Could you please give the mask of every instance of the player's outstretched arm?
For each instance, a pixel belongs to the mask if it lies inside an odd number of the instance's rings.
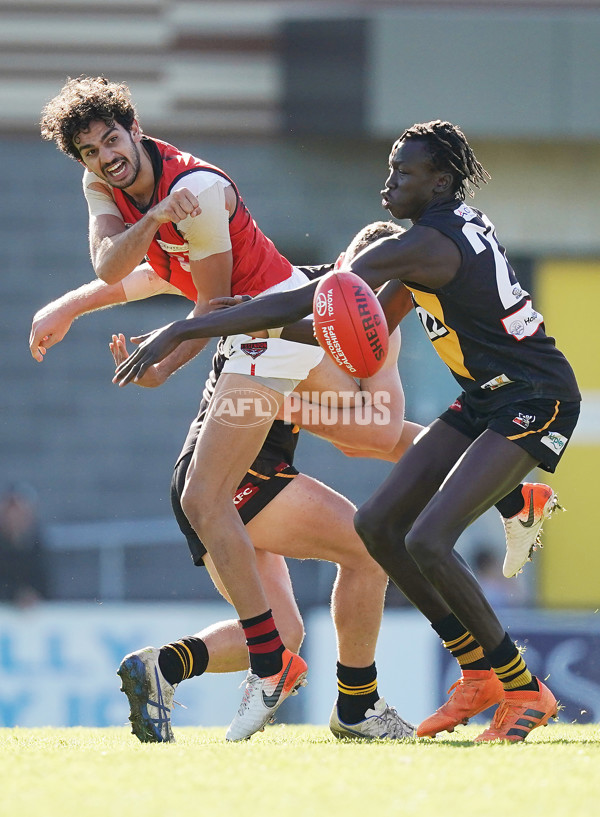
[[[182,341],[252,332],[283,326],[298,321],[312,312],[313,297],[318,281],[312,281],[297,289],[263,296],[227,309],[217,309],[209,314],[175,322],[151,333],[130,339],[139,346],[128,359],[118,367],[113,381],[122,387],[142,376],[149,366],[159,362],[176,349]]]
[[[108,285],[101,281],[93,281],[74,290],[68,292],[59,298],[42,307],[33,317],[29,340],[29,347],[33,358],[39,362],[43,361],[46,350],[63,340],[75,319],[86,313],[127,301],[124,289],[122,284]]]
[[[275,337],[308,345],[318,346],[318,341],[314,333],[314,324],[312,318],[304,318],[294,323],[283,327],[278,327],[273,334],[269,333],[269,337]],[[222,309],[237,305],[252,300],[252,296],[248,295],[238,295],[229,297],[221,297],[211,300],[210,304],[215,309]]]
[[[144,299],[158,294],[167,292],[180,295],[179,291],[158,276],[149,264],[142,264],[137,267],[122,281],[115,284],[108,284],[99,280],[95,280],[67,293],[43,307],[33,317],[29,340],[30,352],[35,360],[42,362],[47,349],[61,341],[66,335],[75,319],[85,314],[125,302]]]
[[[394,330],[405,316],[412,310],[413,306],[412,299],[409,291],[403,283],[397,279],[389,281],[381,287],[377,294],[377,297],[383,308],[388,325],[388,330],[391,335]]]

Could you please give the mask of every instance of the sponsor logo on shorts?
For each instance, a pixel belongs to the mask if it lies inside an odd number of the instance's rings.
[[[210,416],[220,423],[228,426],[247,427],[269,424],[274,420],[279,408],[277,400],[272,396],[260,390],[251,388],[228,389],[214,396],[211,405]]]
[[[449,406],[449,410],[458,411],[460,411],[459,412],[463,410],[463,405],[460,399],[458,398]]]
[[[517,417],[513,418],[512,422],[525,429],[529,428],[530,424],[535,421],[536,417],[533,415],[524,414],[519,412]]]
[[[503,386],[513,381],[504,374],[501,374],[481,385],[481,389],[494,390]]]
[[[540,441],[556,453],[559,454],[564,448],[568,441],[568,438],[556,432],[551,432]]]
[[[246,354],[255,359],[267,351],[268,345],[266,341],[262,341],[260,342],[256,341],[254,342],[242,343],[240,346],[241,350]]]
[[[239,509],[248,502],[251,497],[259,491],[259,487],[251,483],[247,483],[240,488],[234,497],[234,504],[238,510]]]

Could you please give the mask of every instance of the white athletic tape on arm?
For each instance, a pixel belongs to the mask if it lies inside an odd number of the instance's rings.
[[[127,301],[134,301],[143,299],[160,294],[171,294],[182,295],[182,293],[174,286],[160,277],[149,265],[142,265],[137,267],[121,281]]]
[[[122,216],[114,200],[110,187],[90,171],[86,169],[83,176],[83,190],[88,206],[90,216],[114,215],[122,219]]]
[[[197,196],[202,213],[194,218],[187,217],[176,225],[188,243],[190,261],[201,260],[215,254],[225,252],[231,249],[231,241],[229,231],[229,215],[225,202],[225,191],[220,179],[215,180],[214,174],[211,174],[213,182],[209,187],[198,190],[194,177],[201,174],[192,173],[185,177],[173,188],[186,187]]]

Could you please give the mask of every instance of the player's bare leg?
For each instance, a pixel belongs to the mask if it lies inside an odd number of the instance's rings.
[[[242,702],[227,732],[227,740],[243,740],[262,729],[286,698],[305,682],[307,667],[303,659],[286,649],[277,630],[257,568],[253,545],[235,508],[232,499],[241,480],[251,466],[265,439],[271,423],[265,415],[265,403],[273,409],[273,417],[283,402],[283,395],[247,377],[234,374],[223,374],[218,381],[188,469],[181,504],[185,514],[209,553],[241,621],[249,651],[250,669]],[[235,409],[224,414],[223,408],[229,405]]]
[[[453,643],[468,643],[468,651],[497,675],[507,696],[521,696],[531,707],[535,701],[546,704],[543,690],[500,623],[473,575],[454,551],[454,543],[469,524],[519,484],[536,463],[528,453],[497,433],[487,430],[471,444],[468,438],[437,420],[402,458],[382,487],[357,516],[357,527],[370,550],[394,581],[429,619],[448,647],[448,636],[443,634],[443,628],[454,629]],[[419,726],[419,734],[433,734],[441,728],[451,728],[481,710],[474,707],[470,713],[462,711],[462,697],[457,718],[435,724],[435,715]],[[409,570],[410,558],[418,568],[418,574]],[[453,707],[456,702],[451,699],[447,706]]]
[[[283,641],[291,651],[298,652],[304,638],[304,628],[302,618],[295,599],[287,565],[283,556],[260,550],[256,554],[256,561],[262,585]],[[195,635],[205,643],[208,653],[208,658],[205,673],[224,673],[249,669],[248,652],[243,631],[238,620],[224,620],[206,627]],[[226,600],[230,600],[208,553],[203,560],[216,587]]]
[[[268,607],[257,569],[253,545],[233,504],[232,498],[239,483],[250,467],[262,445],[270,427],[270,422],[259,424],[249,405],[247,412],[240,408],[239,416],[232,411],[227,414],[225,422],[218,417],[222,399],[236,401],[234,405],[247,405],[237,403],[238,398],[243,399],[250,389],[264,395],[278,408],[284,399],[282,395],[241,375],[225,374],[218,381],[211,403],[211,408],[200,432],[188,471],[182,499],[183,510],[206,548],[241,619],[249,619],[264,612]]]
[[[375,653],[383,610],[387,581],[385,574],[369,555],[353,528],[354,506],[346,498],[314,479],[301,474],[248,524],[255,546],[293,558],[326,560],[338,564],[338,571],[332,594],[332,613],[338,645],[338,679],[339,697],[332,716],[331,728],[338,737],[379,738],[406,738],[412,736],[414,728],[400,717],[379,695],[376,682]],[[338,710],[345,714],[346,720],[338,718]]]

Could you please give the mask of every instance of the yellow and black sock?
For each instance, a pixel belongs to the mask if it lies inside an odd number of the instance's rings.
[[[471,634],[453,614],[450,614],[439,622],[432,623],[432,627],[438,634],[443,641],[443,645],[453,656],[458,662],[462,671],[467,670],[491,670],[491,665],[482,648]]]
[[[366,667],[356,668],[343,665],[337,662],[337,680],[338,690],[337,709],[340,720],[348,724],[354,724],[364,720],[366,711],[372,709],[379,696],[377,689],[377,673],[375,663]]]
[[[246,639],[246,643],[248,647],[251,672],[259,677],[268,677],[281,671],[283,665],[282,656],[285,648],[275,625],[271,609],[264,613],[246,620],[240,620]]]
[[[175,685],[186,679],[203,674],[206,670],[209,658],[208,650],[203,640],[196,636],[189,636],[164,646],[160,650],[158,661],[160,670],[168,683]]]
[[[506,632],[504,638],[497,648],[487,654],[490,663],[506,691],[534,690],[539,691],[537,680],[531,673],[517,647]]]

